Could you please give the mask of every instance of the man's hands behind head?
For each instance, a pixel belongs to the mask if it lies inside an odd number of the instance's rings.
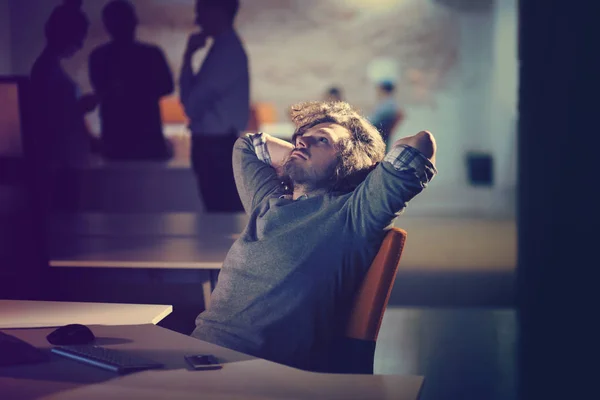
[[[436,142],[434,136],[430,132],[426,131],[421,131],[415,135],[406,137],[398,140],[392,146],[407,145],[415,148],[418,150],[433,163],[435,164],[435,159],[437,147]]]

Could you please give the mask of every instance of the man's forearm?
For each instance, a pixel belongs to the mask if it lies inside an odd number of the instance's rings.
[[[290,143],[284,140],[268,135],[266,137],[267,148],[271,159],[271,165],[279,172],[290,153],[293,150],[294,146]]]

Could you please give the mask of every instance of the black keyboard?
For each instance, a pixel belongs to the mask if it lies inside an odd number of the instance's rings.
[[[48,353],[43,351],[20,339],[12,335],[7,334],[0,331],[0,366],[7,366],[23,364],[37,363],[50,360]]]
[[[61,346],[52,348],[52,352],[58,355],[121,374],[150,369],[163,368],[163,364],[151,360],[136,356],[124,351],[106,348],[94,345],[75,345],[71,346]]]

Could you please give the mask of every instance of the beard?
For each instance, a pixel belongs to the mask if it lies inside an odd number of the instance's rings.
[[[326,188],[330,186],[333,173],[333,171],[328,171],[322,176],[315,171],[310,165],[306,165],[306,161],[296,158],[288,157],[283,166],[282,171],[284,175],[291,182],[293,186],[302,186],[308,190],[314,190]]]
[[[290,180],[294,185],[305,185],[315,181],[315,180],[311,173],[306,166],[300,165],[303,161],[296,158],[289,157],[285,162],[283,166],[283,172]]]

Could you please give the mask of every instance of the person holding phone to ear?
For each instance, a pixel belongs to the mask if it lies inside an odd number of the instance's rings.
[[[234,28],[233,23],[239,7],[239,0],[197,0],[195,8],[195,22],[202,30],[189,36],[183,60],[180,78],[180,99],[190,122],[189,126],[192,136],[191,162],[196,176],[200,195],[208,212],[217,212],[244,211],[235,186],[231,158],[233,146],[238,136],[246,129],[250,111],[248,60],[244,47]],[[206,47],[210,41],[211,46],[198,72],[194,72],[192,65],[193,57],[197,51]]]

